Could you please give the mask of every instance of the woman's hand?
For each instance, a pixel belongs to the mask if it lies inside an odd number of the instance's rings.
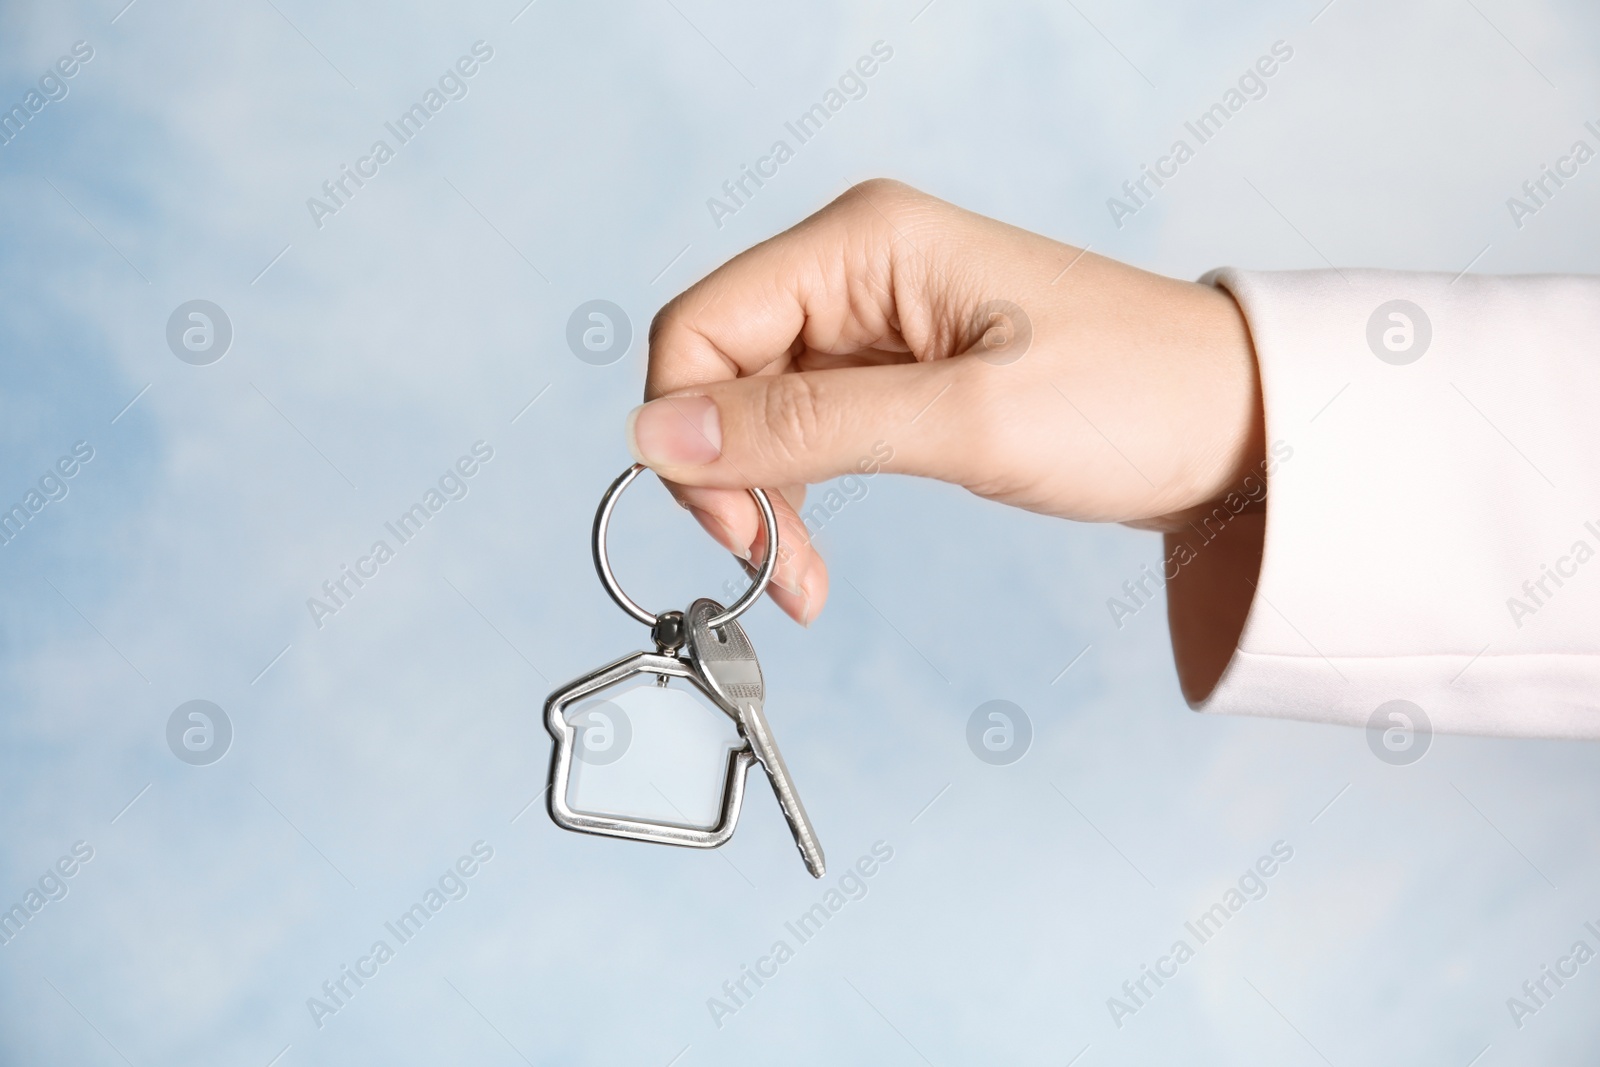
[[[779,488],[780,562],[772,597],[794,618],[808,624],[827,598],[827,571],[798,516],[806,485],[872,467],[955,482],[984,497],[1060,517],[1172,530],[1230,490],[1263,458],[1260,388],[1246,324],[1230,296],[1216,289],[1154,275],[959,209],[894,181],[863,183],[793,228],[739,255],[663,307],[651,327],[646,403],[629,415],[627,431],[632,454],[663,477],[713,537],[747,562],[765,552],[748,486]]]

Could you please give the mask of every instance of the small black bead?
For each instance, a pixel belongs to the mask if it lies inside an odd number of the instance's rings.
[[[684,619],[681,611],[670,611],[659,614],[652,630],[652,637],[660,651],[667,653],[675,652],[683,646],[685,640]]]

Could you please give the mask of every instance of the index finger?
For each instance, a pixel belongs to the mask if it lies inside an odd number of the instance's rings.
[[[668,303],[651,323],[645,396],[648,400],[710,382],[763,373],[780,373],[805,351],[843,355],[872,348],[888,338],[898,339],[892,281],[892,228],[874,201],[889,201],[907,191],[896,183],[874,182],[859,186],[794,227],[738,255]]]

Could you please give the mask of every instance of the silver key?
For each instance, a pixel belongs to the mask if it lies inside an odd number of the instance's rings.
[[[709,620],[725,613],[722,605],[704,598],[695,601],[683,618],[689,659],[700,676],[728,707],[755,756],[767,773],[810,875],[820,879],[825,873],[825,857],[764,716],[764,683],[756,653],[741,626],[731,619],[716,630],[710,627]]]

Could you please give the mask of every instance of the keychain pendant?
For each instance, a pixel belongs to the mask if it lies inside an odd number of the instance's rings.
[[[750,588],[728,608],[706,598],[695,601],[688,612],[650,613],[624,594],[611,569],[605,544],[610,515],[621,492],[646,468],[636,463],[614,481],[603,497],[595,519],[592,542],[595,567],[606,591],[630,616],[650,627],[656,651],[633,653],[577,679],[551,693],[544,706],[545,725],[554,740],[550,765],[547,806],[554,823],[572,831],[696,848],[713,848],[728,842],[736,827],[751,766],[763,767],[809,872],[820,879],[825,871],[822,850],[775,743],[763,709],[765,689],[752,646],[736,620],[757,600],[770,580],[778,559],[776,518],[769,498],[761,489],[750,489],[760,511],[769,548]],[[582,736],[567,714],[575,704],[643,676],[653,676],[657,685],[665,688],[673,678],[685,680],[712,708],[729,717],[738,728],[739,742],[728,750],[717,819],[709,826],[582,810],[573,806],[569,793]],[[687,657],[678,654],[687,645]]]
[[[570,805],[568,797],[573,762],[579,741],[578,729],[566,719],[566,710],[578,701],[642,675],[655,675],[663,686],[671,676],[686,679],[716,707],[723,706],[715,693],[706,686],[692,666],[675,656],[641,651],[624,657],[567,684],[550,695],[545,704],[545,724],[554,739],[547,797],[549,814],[557,825],[573,831],[699,848],[713,848],[724,844],[733,834],[741,810],[748,768],[757,760],[748,743],[729,751],[718,820],[712,827],[703,829],[632,818],[577,811]]]

